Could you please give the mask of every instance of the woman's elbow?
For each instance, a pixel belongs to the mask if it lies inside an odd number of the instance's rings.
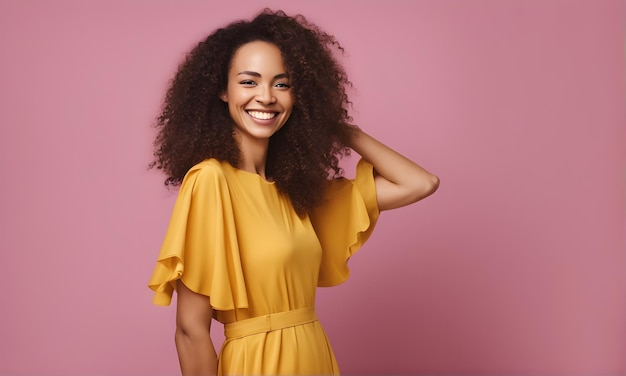
[[[439,179],[436,175],[428,174],[422,174],[412,179],[407,179],[401,184],[394,184],[382,178],[380,184],[377,188],[377,196],[379,211],[388,210],[397,208],[412,204],[425,198],[434,193],[438,188],[440,184]]]
[[[184,326],[178,325],[177,324],[175,331],[175,343],[179,346],[185,343],[190,341],[191,339],[190,331],[185,328]]]
[[[440,180],[438,176],[430,174],[426,177],[424,177],[417,182],[414,187],[412,196],[413,202],[419,201],[433,194],[438,188],[440,184]]]
[[[438,176],[434,175],[431,174],[430,178],[429,191],[429,195],[433,193],[438,189],[440,182],[440,180]]]
[[[197,347],[203,347],[207,344],[211,344],[210,329],[201,326],[191,327],[177,326],[175,332],[174,339],[176,347],[179,352],[186,352],[191,351],[190,349]]]

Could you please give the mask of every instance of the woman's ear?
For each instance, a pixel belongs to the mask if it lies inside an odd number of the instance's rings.
[[[220,96],[220,98],[223,102],[228,103],[228,97],[227,92],[223,92]]]

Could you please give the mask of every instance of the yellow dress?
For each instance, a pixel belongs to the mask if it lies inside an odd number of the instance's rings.
[[[261,316],[315,307],[316,286],[334,286],[348,279],[347,259],[370,237],[379,214],[376,197],[372,166],[363,160],[359,161],[355,180],[337,179],[329,181],[324,203],[309,216],[301,218],[296,214],[289,200],[279,193],[275,185],[256,174],[237,169],[226,162],[208,159],[191,168],[183,180],[159,257],[149,285],[155,292],[154,304],[169,305],[178,278],[191,290],[210,297],[216,320],[226,324]],[[313,319],[305,323],[232,338],[227,337],[219,354],[218,374],[222,375],[317,374],[339,374],[338,366],[324,331],[318,320]]]

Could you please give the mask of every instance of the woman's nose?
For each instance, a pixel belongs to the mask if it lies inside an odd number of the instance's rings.
[[[258,92],[256,98],[257,103],[266,104],[270,104],[275,102],[276,100],[272,92],[271,87],[270,87],[266,85],[259,85],[258,90]]]

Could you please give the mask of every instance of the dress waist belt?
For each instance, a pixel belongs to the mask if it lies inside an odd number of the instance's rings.
[[[255,334],[264,333],[317,321],[317,316],[313,307],[299,309],[260,316],[230,323],[224,324],[224,334],[227,339],[232,339],[239,338]]]

